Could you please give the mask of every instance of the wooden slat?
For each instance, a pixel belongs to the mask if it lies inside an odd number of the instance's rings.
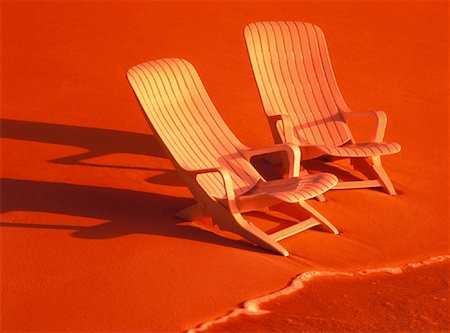
[[[258,183],[252,190],[245,194],[239,199],[241,203],[255,198],[279,198],[281,201],[294,203],[306,200],[320,195],[330,189],[337,184],[338,180],[336,176],[328,173],[321,173],[319,174],[314,174],[304,175],[300,178],[296,177],[285,179],[281,179]]]
[[[335,123],[337,127],[340,134],[346,133],[346,136],[342,137],[342,141],[350,141],[347,139],[352,137],[349,129],[342,120],[341,116],[340,111],[350,111],[349,107],[347,106],[343,97],[340,91],[333,71],[325,37],[323,31],[315,25],[314,28],[317,37],[320,56],[324,72],[327,79],[327,82],[333,97],[334,101],[339,112],[334,115]]]
[[[341,182],[336,185],[333,189],[354,189],[363,188],[376,187],[380,187],[382,186],[378,180],[364,180],[362,181],[351,181]]]
[[[153,65],[156,70],[154,77],[161,87],[160,93],[163,100],[164,104],[169,106],[171,110],[162,114],[162,116],[168,119],[166,126],[173,131],[170,134],[183,140],[182,148],[186,147],[190,153],[189,160],[195,159],[197,163],[201,163],[203,168],[205,168],[217,165],[215,162],[215,147],[207,143],[204,138],[208,136],[201,132],[197,122],[193,120],[193,111],[196,107],[189,98],[188,91],[184,85],[179,85],[180,78],[175,76],[171,71],[171,67],[161,61],[157,61]],[[223,188],[220,183],[220,177],[216,174],[209,174],[201,176],[201,183],[205,186],[214,188],[214,195],[224,194]],[[148,64],[143,65],[148,67]]]
[[[265,110],[268,115],[274,115],[279,114],[279,109],[277,108],[276,101],[273,94],[271,85],[269,83],[268,75],[265,69],[264,59],[263,61],[264,54],[262,48],[262,44],[258,33],[258,29],[255,24],[249,24],[245,30],[245,34],[247,42],[250,57],[252,60],[252,64],[254,72],[256,73],[255,78],[257,82],[258,86],[262,91],[261,95]]]
[[[299,22],[257,22],[247,25],[245,33],[252,65],[265,109],[268,115],[275,114],[289,114],[295,129],[296,138],[300,144],[318,144],[334,146],[342,145],[350,140],[350,134],[340,115],[339,105],[345,105],[337,87],[329,59],[323,34],[319,28],[311,24]]]
[[[286,24],[278,24],[271,24],[269,29],[273,31],[273,37],[274,53],[278,55],[277,59],[283,81],[286,87],[286,91],[285,94],[287,94],[291,105],[291,108],[287,110],[287,114],[291,115],[292,122],[297,131],[297,137],[300,144],[306,144],[309,142],[306,138],[313,135],[310,128],[306,125],[306,119],[302,112],[296,112],[296,110],[310,110],[306,100],[302,85],[298,82],[298,76],[295,75],[296,71],[291,69],[295,68],[295,61],[291,47],[292,43],[289,37]],[[283,37],[283,29],[286,36],[286,41]],[[284,109],[279,111],[284,114]]]
[[[237,195],[249,190],[261,177],[251,164],[240,155],[238,148],[243,146],[225,124],[216,110],[194,68],[186,61],[179,59],[161,59],[133,67],[128,74],[130,81],[143,108],[154,128],[176,161],[183,167],[194,169],[199,169],[222,166],[229,170]],[[216,172],[199,175],[199,183],[212,195],[220,198],[224,196],[223,184],[220,176]]]
[[[248,184],[254,184],[256,180],[260,179],[260,175],[256,172],[249,162],[238,153],[237,149],[244,147],[231,131],[216,110],[203,85],[197,73],[191,64],[183,61],[183,65],[187,68],[186,74],[190,77],[195,88],[205,108],[201,116],[203,116],[206,122],[212,130],[211,136],[218,136],[219,144],[223,145],[224,150],[219,150],[218,157],[228,167],[232,169],[238,177],[235,182],[236,183],[241,182],[241,186],[235,187],[238,189],[238,193],[245,192],[248,188]],[[226,156],[224,151],[228,153]]]
[[[318,85],[318,89],[322,98],[321,116],[331,121],[325,121],[330,137],[330,144],[339,145],[345,142],[348,138],[342,136],[346,134],[344,131],[341,135],[338,129],[338,123],[342,124],[343,119],[339,112],[335,101],[329,87],[328,79],[325,73],[318,44],[319,43],[315,28],[313,24],[304,23],[308,37],[313,67],[316,74],[316,78]]]
[[[169,76],[174,90],[172,93],[174,100],[179,103],[175,121],[180,121],[184,126],[178,129],[180,133],[175,134],[185,136],[187,145],[193,145],[196,150],[196,158],[203,159],[207,162],[209,166],[217,166],[217,158],[219,155],[218,148],[211,139],[211,130],[201,119],[201,114],[197,114],[199,107],[192,98],[188,85],[183,82],[182,73],[175,71],[178,66],[178,61],[170,64],[163,60],[160,61],[164,63],[165,70],[165,74]],[[221,184],[218,174],[207,174],[199,176],[200,184],[210,183],[221,188],[221,194],[223,187]]]
[[[321,146],[317,146],[320,150],[327,154],[332,156],[343,157],[364,157],[379,156],[391,154],[399,152],[401,150],[401,146],[397,143],[389,142],[372,142],[368,143],[363,143],[346,145],[339,147]]]
[[[292,69],[299,78],[299,83],[303,88],[308,107],[307,109],[303,111],[305,118],[304,123],[304,127],[306,126],[310,128],[313,135],[312,137],[307,137],[308,143],[316,143],[320,142],[324,144],[326,139],[325,134],[320,131],[321,126],[320,121],[316,120],[316,115],[320,113],[317,104],[315,94],[315,90],[312,84],[311,77],[311,69],[308,65],[308,48],[307,41],[303,38],[301,38],[301,33],[302,26],[299,27],[295,22],[289,22],[289,33],[291,38],[293,53],[296,65],[295,69]],[[301,112],[303,110],[297,110],[297,112]]]
[[[202,111],[195,116],[205,119],[204,124],[208,126],[209,130],[208,135],[212,138],[216,137],[214,144],[218,150],[217,157],[219,163],[234,171],[232,175],[238,194],[245,192],[249,188],[248,184],[254,184],[260,176],[255,171],[248,161],[243,159],[237,151],[237,147],[241,144],[223,121],[206,92],[197,73],[191,65],[184,62],[183,65],[185,67],[184,78],[188,83],[191,78],[191,83],[195,89],[193,89],[194,95],[196,91],[199,98],[197,102]]]
[[[330,116],[319,82],[319,76],[314,65],[315,58],[314,49],[312,46],[312,39],[308,32],[308,25],[301,23],[300,24],[296,24],[298,33],[300,37],[300,44],[307,78],[312,91],[312,95],[314,99],[311,103],[313,106],[312,113],[319,131],[320,131],[324,144],[329,145],[334,145],[333,134],[327,124],[328,122],[333,121]]]
[[[320,224],[320,222],[314,218],[309,218],[308,220],[301,222],[286,228],[274,233],[270,234],[270,238],[271,238],[276,241],[280,241],[281,240],[289,237]]]

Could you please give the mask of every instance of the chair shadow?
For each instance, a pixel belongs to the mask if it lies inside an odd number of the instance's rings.
[[[156,184],[172,186],[185,186],[185,184],[181,179],[178,174],[175,170],[167,170],[166,172],[146,178],[145,181],[149,183]]]
[[[83,162],[87,159],[115,153],[122,153],[137,154],[161,157],[168,157],[159,144],[155,136],[147,134],[115,130],[84,127],[68,125],[34,122],[21,120],[0,119],[0,136],[6,138],[63,145],[79,147],[89,151],[83,153],[52,160],[50,162],[61,164],[78,165],[87,165],[101,167],[111,167],[132,169],[155,170],[147,167],[139,167],[117,166],[94,164]]]
[[[173,197],[152,193],[110,188],[14,179],[0,179],[1,194],[0,199],[0,212],[20,211],[43,212],[100,219],[108,221],[94,226],[76,225],[63,225],[40,223],[12,222],[0,222],[0,227],[73,230],[72,236],[89,239],[101,239],[119,237],[134,233],[163,235],[171,237],[184,238],[248,250],[266,252],[244,241],[231,240],[217,235],[214,230],[208,231],[177,219],[174,214],[181,209],[194,203],[193,199]],[[0,136],[6,138],[78,147],[88,151],[83,153],[56,159],[48,162],[69,165],[80,165],[109,168],[120,168],[144,170],[159,170],[167,172],[145,179],[152,183],[176,186],[184,185],[174,170],[158,169],[143,166],[139,167],[94,164],[84,161],[87,159],[116,153],[137,154],[160,157],[168,157],[155,136],[131,132],[18,120],[0,119]]]
[[[357,181],[363,179],[359,177],[354,174],[356,170],[361,172],[360,176],[367,178],[366,174],[370,172],[370,170],[366,168],[364,171],[355,169],[353,170],[337,164],[330,164],[330,160],[325,157],[321,157],[323,158],[318,158],[310,160],[302,161],[303,165],[308,172],[324,172],[331,173],[337,176],[340,180],[345,181]]]
[[[13,211],[43,212],[98,219],[108,221],[93,226],[89,225],[60,225],[41,223],[13,222],[0,222],[1,227],[74,230],[70,236],[87,239],[106,239],[125,236],[132,234],[148,234],[187,239],[254,251],[264,251],[246,242],[233,240],[221,237],[211,232],[190,226],[182,225],[183,221],[173,215],[179,210],[194,203],[194,199],[174,197],[159,194],[120,189],[58,183],[12,179],[5,178],[0,180],[2,195],[0,199],[0,212],[5,213]]]
[[[116,153],[135,154],[159,157],[168,157],[166,153],[163,149],[154,135],[115,130],[84,127],[58,124],[44,123],[20,120],[0,119],[0,137],[21,140],[55,144],[79,147],[88,151],[83,153],[52,160],[48,162],[59,164],[72,165],[81,165],[93,167],[144,170],[149,170],[166,171],[165,173],[147,178],[146,181],[151,183],[176,186],[182,186],[183,184],[174,170],[161,169],[144,166],[104,165],[96,163],[85,162],[89,159]]]

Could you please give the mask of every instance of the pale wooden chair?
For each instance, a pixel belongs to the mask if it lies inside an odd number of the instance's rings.
[[[244,32],[248,50],[254,74],[266,114],[276,143],[291,143],[301,146],[303,160],[324,156],[335,158],[350,158],[353,165],[360,165],[375,172],[375,179],[351,181],[340,181],[333,189],[383,187],[390,195],[396,195],[395,190],[381,163],[381,156],[397,153],[401,148],[398,143],[383,141],[387,120],[384,111],[358,112],[351,112],[344,100],[338,88],[331,65],[324,35],[320,28],[312,24],[300,22],[258,22],[247,25]],[[376,122],[371,140],[361,143],[355,141],[350,131],[348,119],[370,117]]]
[[[234,135],[220,116],[208,95],[194,67],[187,60],[168,58],[145,63],[132,67],[127,74],[130,83],[155,133],[168,152],[179,174],[195,197],[197,203],[180,211],[177,215],[183,219],[192,220],[211,215],[213,222],[222,229],[233,232],[261,247],[288,256],[288,252],[279,242],[280,240],[317,225],[322,224],[337,235],[339,231],[324,217],[304,201],[321,194],[335,185],[337,180],[336,176],[327,173],[298,177],[300,165],[300,151],[296,145],[282,144],[264,148],[251,149],[243,145]],[[281,202],[298,204],[310,213],[310,218],[269,235],[244,218],[241,213],[275,205]],[[252,156],[271,153],[283,150],[287,153],[290,165],[290,178],[267,181],[259,174],[249,161]]]

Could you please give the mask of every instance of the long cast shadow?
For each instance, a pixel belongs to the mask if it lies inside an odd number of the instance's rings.
[[[126,169],[166,171],[165,173],[155,176],[150,177],[146,180],[151,183],[178,186],[183,185],[181,181],[177,176],[175,171],[166,169],[153,168],[149,166],[130,166],[92,163],[85,160],[116,153],[145,155],[159,157],[167,157],[166,152],[162,148],[154,135],[115,130],[84,127],[68,125],[44,123],[20,120],[0,119],[0,136],[4,138],[71,146],[78,147],[87,150],[87,152],[48,161],[52,163],[71,165],[81,165],[93,167]]]
[[[193,203],[193,199],[172,197],[159,194],[120,189],[116,189],[100,187],[3,178],[5,179],[0,179],[0,186],[2,190],[0,201],[1,212],[20,211],[44,212],[99,219],[108,221],[94,226],[84,225],[56,225],[43,223],[9,222],[0,222],[0,227],[44,228],[73,230],[72,236],[87,239],[104,239],[124,236],[131,234],[149,234],[188,239],[256,251],[262,251],[249,244],[227,239],[201,229],[188,226],[179,225],[182,221],[174,216],[177,211]]]
[[[153,135],[131,132],[107,129],[94,128],[66,125],[35,122],[19,120],[0,119],[0,136],[6,138],[63,145],[79,147],[89,151],[71,156],[61,158],[50,161],[55,163],[64,164],[90,165],[102,167],[102,165],[83,162],[87,159],[111,154],[120,153],[138,154],[161,157],[168,157]],[[113,166],[120,168],[146,169],[153,170],[152,168],[142,167]],[[109,165],[103,167],[112,167]]]

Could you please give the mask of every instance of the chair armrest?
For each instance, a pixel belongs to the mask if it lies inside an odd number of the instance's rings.
[[[197,169],[193,169],[183,168],[183,169],[194,177],[196,178],[198,175],[208,173],[218,173],[221,175],[227,199],[230,202],[235,200],[235,194],[232,180],[231,176],[229,172],[226,168],[222,167],[211,167],[213,168]]]
[[[352,118],[360,118],[373,117],[376,119],[376,123],[374,132],[372,135],[372,142],[379,142],[383,141],[384,136],[387,123],[387,117],[384,111],[368,111],[366,112],[342,112],[345,121]]]
[[[301,152],[298,146],[290,143],[286,143],[282,144],[277,144],[272,146],[257,148],[249,148],[245,150],[240,151],[243,156],[247,159],[250,160],[251,157],[275,152],[284,151],[286,152],[289,160],[289,177],[298,177],[300,172],[300,164]]]
[[[278,115],[268,116],[269,122],[273,123],[276,129],[276,124],[281,121],[284,134],[284,141],[287,143],[294,143],[294,129],[291,121],[289,116],[284,114],[280,114]]]

